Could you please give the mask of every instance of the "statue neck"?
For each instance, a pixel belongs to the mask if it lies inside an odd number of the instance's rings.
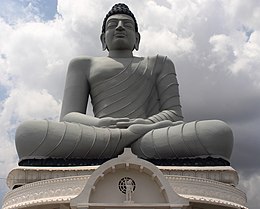
[[[109,54],[108,56],[112,58],[132,58],[133,56],[133,55],[132,51],[128,50],[111,50],[110,49]]]

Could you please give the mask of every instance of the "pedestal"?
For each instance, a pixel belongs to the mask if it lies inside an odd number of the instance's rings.
[[[228,166],[201,167],[163,166],[155,166],[151,163],[141,159],[131,153],[131,149],[126,149],[124,153],[116,158],[108,161],[100,166],[64,167],[19,167],[12,170],[8,175],[7,183],[11,191],[7,193],[3,203],[3,209],[27,208],[34,209],[53,209],[102,208],[150,208],[215,209],[225,209],[232,208],[247,209],[246,204],[246,195],[241,191],[236,188],[238,181],[238,176],[236,171],[232,168]]]

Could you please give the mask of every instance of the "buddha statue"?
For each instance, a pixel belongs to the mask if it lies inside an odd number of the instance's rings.
[[[226,123],[218,120],[212,120],[184,122],[181,109],[177,78],[173,62],[168,57],[159,55],[146,57],[139,57],[133,56],[133,50],[138,50],[140,39],[136,18],[126,4],[115,4],[103,20],[101,39],[103,49],[108,51],[108,57],[81,57],[73,59],[69,65],[66,80],[60,122],[44,120],[27,121],[21,124],[16,130],[16,146],[20,162],[24,160],[59,159],[69,160],[74,159],[92,160],[97,159],[110,159],[123,152],[124,147],[131,147],[133,153],[144,159],[158,159],[165,160],[204,157],[219,157],[228,161],[232,152],[233,140],[232,132]],[[85,115],[89,96],[93,105],[94,116]]]

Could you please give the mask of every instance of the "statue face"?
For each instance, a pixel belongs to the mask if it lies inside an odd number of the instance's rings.
[[[106,29],[105,34],[101,34],[101,40],[103,45],[103,49],[114,50],[131,50],[131,52],[134,48],[138,49],[139,41],[140,41],[140,37],[139,33],[135,31],[135,25],[134,20],[130,16],[123,14],[117,14],[109,17],[106,23]]]

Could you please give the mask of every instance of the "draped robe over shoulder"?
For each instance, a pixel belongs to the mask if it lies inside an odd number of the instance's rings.
[[[121,117],[136,118],[146,118],[150,117],[154,120],[160,120],[157,116],[151,117],[157,114],[164,110],[171,110],[175,115],[175,120],[182,120],[182,116],[177,79],[173,63],[166,57],[156,55],[158,56],[143,58],[136,63],[132,60],[125,68],[114,75],[97,83],[91,84],[90,89],[90,93],[92,100],[94,115],[99,118],[106,117],[123,118]],[[165,64],[166,61],[171,63],[169,65]]]

